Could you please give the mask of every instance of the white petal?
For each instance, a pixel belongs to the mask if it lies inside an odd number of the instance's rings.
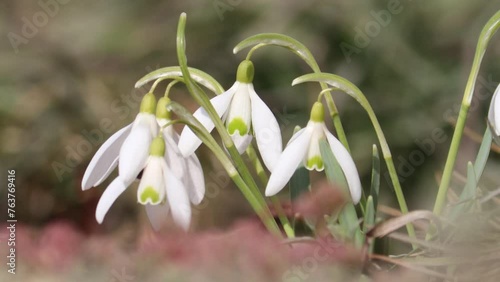
[[[164,224],[168,215],[169,210],[169,206],[167,202],[166,201],[159,205],[148,205],[150,204],[145,205],[146,212],[153,229],[157,231],[161,229],[161,228]]]
[[[228,129],[230,135],[238,135],[242,136],[246,135],[250,132],[251,122],[251,105],[250,96],[249,92],[251,84],[244,83],[240,83],[232,99],[227,113],[226,126]],[[232,128],[233,122],[237,127]]]
[[[106,214],[111,206],[115,201],[126,189],[131,183],[124,182],[120,177],[117,177],[106,189],[102,195],[97,205],[95,214],[97,222],[101,224]]]
[[[273,196],[283,189],[283,188],[292,176],[304,158],[310,142],[312,132],[312,128],[306,126],[305,130],[298,131],[292,138],[294,139],[285,149],[279,158],[277,162],[274,170],[271,174],[270,178],[265,191],[265,196]]]
[[[325,126],[324,131],[332,151],[339,164],[342,169],[349,187],[350,193],[353,201],[356,205],[358,203],[361,197],[361,184],[358,172],[354,162],[350,154],[336,137],[331,134]]]
[[[163,157],[155,156],[151,156],[149,159],[140,182],[137,192],[137,198],[139,203],[145,205],[147,204],[156,205],[160,204],[165,198],[165,186],[163,174],[163,168],[165,161]],[[149,193],[149,197],[143,193]]]
[[[238,135],[240,134],[235,134],[231,136],[231,137],[234,143],[237,150],[238,150],[239,154],[243,154],[247,148],[250,144],[253,138],[253,136],[248,134],[243,136]]]
[[[185,161],[184,157],[180,151],[177,144],[173,139],[170,132],[164,132],[164,139],[166,143],[165,158],[168,166],[179,179],[182,179],[186,173],[186,168]]]
[[[309,121],[310,126],[313,128],[310,144],[304,160],[304,166],[309,170],[324,171],[324,164],[320,167],[318,167],[318,163],[314,161],[311,165],[309,162],[316,158],[322,159],[320,148],[320,140],[325,137],[324,128],[324,122],[319,123],[317,122]]]
[[[200,146],[202,142],[191,130],[188,126],[185,126],[181,134],[179,142],[179,148],[182,154],[186,157],[190,155]],[[228,108],[232,98],[237,88],[239,83],[237,81],[232,87],[225,92],[211,99],[211,102],[220,118],[224,114]],[[214,124],[205,109],[200,108],[192,115],[200,121],[200,122],[209,132],[213,130]]]
[[[130,124],[115,133],[103,143],[94,156],[88,166],[84,174],[82,182],[82,190],[86,190],[90,188],[98,185],[104,181],[114,169],[117,164],[120,149],[124,141],[130,132],[133,124]]]
[[[195,205],[198,205],[203,199],[205,192],[205,182],[202,167],[198,158],[196,154],[192,154],[192,155],[185,159],[186,164],[188,173],[184,177],[184,181],[190,201]]]
[[[167,200],[168,200],[174,221],[185,230],[188,231],[191,219],[191,209],[188,195],[183,184],[172,172],[165,164],[164,169],[164,176],[166,185]]]
[[[144,167],[149,154],[149,149],[152,139],[150,127],[149,123],[139,123],[135,124],[131,132],[124,142],[120,150],[119,161],[119,175],[126,181],[133,181]]]
[[[500,84],[495,91],[492,98],[490,105],[488,116],[488,120],[495,136],[500,136],[500,99],[498,99],[498,97],[500,90]]]
[[[264,163],[271,173],[275,169],[278,159],[282,152],[282,143],[280,127],[275,117],[271,111],[255,92],[252,85],[250,88],[250,95],[252,107],[252,124],[256,138],[258,148]]]

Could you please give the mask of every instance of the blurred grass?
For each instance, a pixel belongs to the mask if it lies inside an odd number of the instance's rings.
[[[16,54],[6,36],[11,32],[22,35],[23,17],[30,19],[43,10],[36,1],[21,0],[0,3],[0,30],[4,37],[0,44],[0,167],[4,174],[7,168],[17,169],[18,188],[18,216],[32,225],[43,225],[56,218],[70,219],[82,227],[82,222],[93,222],[93,208],[104,185],[93,192],[80,193],[80,179],[97,146],[93,146],[76,160],[76,165],[58,178],[52,166],[57,162],[65,165],[69,150],[76,149],[85,139],[82,131],[100,130],[104,138],[133,120],[138,108],[137,100],[128,106],[122,98],[133,94],[133,86],[136,80],[151,70],[176,63],[175,34],[178,15],[183,11],[188,13],[187,36],[187,51],[190,65],[207,71],[228,88],[234,80],[235,70],[243,55],[234,56],[231,49],[241,39],[259,32],[280,32],[294,37],[310,48],[323,70],[344,76],[358,85],[372,104],[384,129],[398,167],[398,157],[408,160],[410,154],[419,148],[414,141],[429,138],[435,128],[443,128],[450,139],[451,127],[442,115],[459,103],[470,67],[477,38],[484,23],[500,6],[492,1],[401,1],[402,9],[359,54],[353,54],[351,63],[347,61],[340,46],[343,41],[352,45],[356,27],[364,28],[373,18],[370,12],[386,9],[387,1],[337,1],[330,3],[322,1],[243,1],[219,17],[213,1],[84,1],[68,1],[27,43],[20,45]],[[272,109],[281,114],[284,138],[287,143],[296,124],[304,125],[307,120],[307,112],[320,87],[311,85],[290,87],[291,79],[310,70],[292,54],[276,48],[268,47],[255,53],[253,59],[256,67],[255,88]],[[348,97],[340,93],[335,96],[355,159],[366,186],[370,181],[371,145],[377,141],[365,113]],[[436,145],[436,149],[402,184],[408,197],[410,209],[432,206],[437,185],[434,176],[443,167],[449,140]],[[208,176],[206,180],[222,187],[221,193],[209,201],[201,213],[198,227],[227,226],[235,218],[247,213],[246,205],[241,205],[242,197],[230,184],[222,186]],[[498,82],[499,40],[494,37],[482,67],[482,76]],[[138,218],[133,191],[117,202],[110,217],[123,215],[118,210],[129,213],[131,221]],[[471,113],[468,127],[482,133],[490,95]],[[474,156],[479,145],[465,138],[457,169],[464,173],[466,162]],[[219,173],[222,169],[205,148],[200,153],[207,172]],[[498,184],[498,157],[494,155],[485,172],[486,181]],[[193,110],[197,107],[182,88],[177,87],[173,96]],[[386,180],[382,178],[382,202],[390,202],[394,199]],[[105,132],[100,122],[108,121],[112,130]],[[115,221],[104,222],[112,227]]]

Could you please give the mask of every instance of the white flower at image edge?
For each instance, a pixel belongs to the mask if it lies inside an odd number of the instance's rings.
[[[278,159],[282,151],[282,143],[281,134],[278,122],[272,112],[256,93],[252,84],[253,76],[253,64],[249,61],[243,61],[238,68],[237,76],[237,80],[232,87],[225,92],[211,99],[211,102],[217,113],[225,123],[228,131],[232,138],[239,153],[243,153],[252,141],[252,128],[255,136],[258,149],[266,167],[272,172],[275,167]],[[202,144],[201,140],[186,126],[181,134],[179,144],[179,149],[184,156],[189,156]],[[193,114],[210,133],[214,128],[214,124],[205,109],[200,108]]]
[[[271,175],[265,191],[265,196],[273,196],[283,189],[301,163],[309,170],[323,171],[324,166],[320,151],[320,143],[321,139],[326,138],[333,154],[337,160],[345,176],[349,189],[352,200],[355,204],[358,203],[361,197],[361,185],[358,172],[354,162],[350,154],[336,137],[328,131],[324,122],[324,111],[323,106],[320,102],[316,102],[311,112],[311,118],[306,127],[294,134],[277,162],[276,167]]]
[[[496,142],[499,143],[500,131],[500,100],[498,97],[500,90],[500,84],[498,85],[492,97],[492,99],[490,103],[490,106],[488,115],[488,119],[489,127],[492,132],[493,137]]]

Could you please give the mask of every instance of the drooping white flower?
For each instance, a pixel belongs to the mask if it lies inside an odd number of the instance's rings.
[[[145,95],[141,103],[141,111],[136,117],[133,123],[121,129],[104,142],[92,159],[84,174],[82,181],[82,190],[86,190],[101,184],[118,165],[119,168],[119,175],[124,182],[130,184],[137,176],[143,168],[147,158],[150,144],[153,138],[157,135],[158,127],[155,117],[154,112],[156,104],[156,100],[153,94],[150,93]]]
[[[500,131],[500,100],[498,97],[500,90],[500,84],[499,84],[492,97],[491,101],[488,115],[488,119],[489,127],[492,132],[493,137],[497,143],[499,143]]]
[[[166,151],[166,146],[163,137],[156,137],[151,145],[150,154],[142,177],[137,192],[138,202],[146,206],[146,210],[149,218],[154,228],[159,230],[170,209],[174,221],[185,230],[189,228],[191,217],[191,210],[189,196],[185,189],[184,184],[168,165],[164,156]]]
[[[141,110],[132,124],[120,130],[108,139],[97,152],[90,163],[83,178],[82,185],[83,190],[99,185],[118,166],[119,174],[103,193],[96,208],[96,219],[100,224],[114,202],[139,175],[142,170],[143,174],[137,192],[138,202],[144,205],[149,219],[154,228],[158,230],[163,224],[170,211],[176,223],[187,231],[191,216],[190,199],[193,204],[199,204],[204,197],[205,187],[202,168],[198,159],[195,154],[185,159],[180,152],[177,145],[179,137],[172,126],[165,126],[169,121],[170,116],[166,108],[168,98],[161,98],[156,106],[156,100],[151,93],[145,95],[141,103]],[[154,138],[158,133],[158,127],[162,128],[161,138]],[[156,117],[153,113],[156,107]]]
[[[320,141],[325,137],[345,176],[353,202],[358,203],[361,196],[361,185],[358,172],[354,162],[349,153],[337,138],[328,131],[324,122],[324,109],[322,103],[316,102],[313,107],[311,113],[311,117],[306,127],[294,134],[277,162],[274,170],[271,175],[265,191],[265,196],[273,196],[283,189],[301,163],[309,170],[323,171],[324,165],[320,150]]]
[[[245,60],[239,65],[237,73],[237,80],[230,89],[212,99],[211,102],[219,116],[223,119],[236,147],[240,153],[244,152],[252,140],[252,130],[256,140],[258,149],[267,168],[271,171],[276,167],[276,163],[282,151],[282,143],[279,125],[272,112],[256,93],[252,84],[254,72],[252,61]],[[184,156],[190,156],[203,142],[186,126],[181,134],[179,144],[179,149]],[[200,108],[193,114],[208,131],[212,131],[215,125],[204,108]]]
[[[170,122],[170,113],[166,108],[167,104],[171,101],[166,97],[159,98],[156,114],[157,121],[162,131],[166,144],[165,158],[168,165],[183,183],[187,190],[190,200],[194,205],[198,205],[203,199],[205,192],[205,184],[203,170],[200,162],[196,154],[192,154],[186,157],[183,156],[178,147],[180,137],[172,125],[165,126]]]

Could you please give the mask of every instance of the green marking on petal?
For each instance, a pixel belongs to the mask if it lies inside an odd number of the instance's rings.
[[[150,203],[153,204],[159,204],[160,202],[160,196],[158,192],[151,186],[147,186],[142,192],[140,195],[140,199],[139,200],[141,204],[146,204],[148,199],[150,199]]]
[[[322,159],[321,156],[315,156],[307,160],[306,168],[309,170],[311,170],[315,169],[318,171],[322,171],[324,168],[324,164]]]
[[[313,106],[311,111],[310,120],[311,120],[315,122],[324,122],[324,108],[322,103],[320,102],[315,102]]]
[[[244,135],[248,134],[248,127],[242,118],[233,118],[229,123],[227,126],[228,131],[230,135],[232,135],[237,131],[238,131],[240,136],[244,136]]]

